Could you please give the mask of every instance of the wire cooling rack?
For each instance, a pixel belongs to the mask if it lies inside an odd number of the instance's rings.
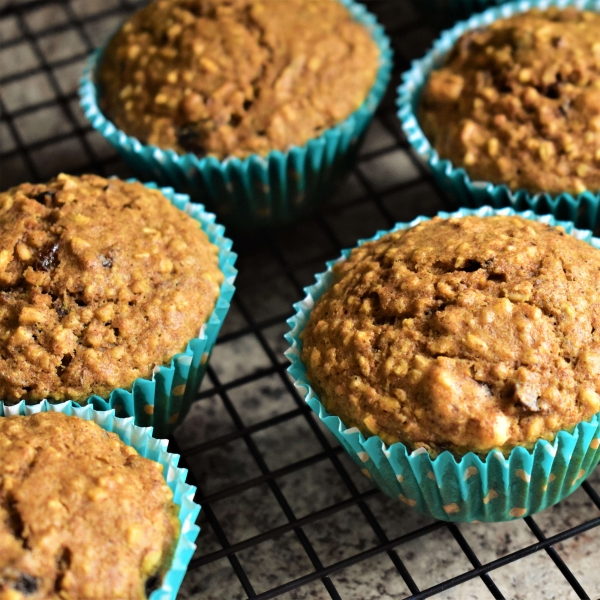
[[[238,290],[195,405],[171,442],[170,449],[181,454],[190,471],[189,481],[198,487],[202,532],[179,597],[185,599],[233,600],[238,598],[335,599],[351,600],[413,598],[599,598],[600,578],[595,557],[600,550],[600,498],[595,489],[600,479],[594,474],[572,497],[534,517],[503,524],[450,524],[431,521],[384,497],[363,477],[299,397],[286,373],[284,333],[292,305],[328,259],[338,256],[340,249],[393,224],[447,208],[427,172],[411,153],[395,118],[394,93],[390,90],[367,136],[357,166],[339,194],[317,216],[255,242],[235,239],[240,256]],[[135,0],[0,0],[0,190],[23,181],[42,181],[61,172],[130,176],[128,169],[83,118],[77,102],[77,82],[88,54],[106,39],[140,3]],[[397,84],[400,72],[429,46],[437,31],[405,0],[369,0],[369,8],[378,14],[394,43],[396,67],[392,88]]]

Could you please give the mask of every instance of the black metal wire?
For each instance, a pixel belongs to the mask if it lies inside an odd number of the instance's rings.
[[[71,108],[67,99],[62,92],[59,85],[52,68],[45,58],[45,56],[40,47],[37,37],[31,32],[22,12],[17,12],[17,19],[25,40],[29,42],[29,44],[40,63],[42,71],[46,73],[55,97],[55,101],[61,109],[62,112],[71,125],[74,133],[79,139],[84,149],[88,162],[94,164],[97,160],[97,158],[84,134],[89,128],[80,126]]]
[[[277,597],[314,582],[322,582],[324,594],[333,599],[342,599],[342,594],[330,576],[379,555],[386,555],[406,585],[413,599],[427,598],[479,577],[495,599],[505,597],[492,578],[493,571],[538,552],[545,551],[579,598],[587,598],[585,590],[554,548],[556,544],[600,526],[600,517],[591,519],[550,537],[546,536],[534,518],[529,517],[524,520],[538,542],[484,564],[456,525],[436,521],[392,538],[369,504],[380,492],[372,488],[361,492],[341,459],[343,450],[329,440],[294,387],[286,372],[287,365],[271,346],[266,332],[270,328],[282,325],[291,313],[291,307],[283,314],[258,320],[254,317],[244,285],[240,285],[234,301],[235,308],[245,323],[233,331],[222,334],[216,345],[229,344],[251,335],[267,358],[268,365],[226,381],[221,381],[215,370],[209,367],[207,380],[197,399],[200,404],[211,398],[219,398],[233,426],[232,431],[209,439],[198,439],[181,450],[176,439],[171,439],[169,449],[182,455],[182,467],[207,451],[213,451],[233,442],[243,443],[260,474],[207,494],[191,470],[187,480],[198,488],[196,500],[203,505],[202,514],[214,533],[220,548],[202,553],[202,534],[199,539],[199,552],[189,564],[189,575],[220,560],[227,559],[247,598],[265,599]],[[36,67],[27,67],[0,78],[0,119],[14,140],[14,148],[0,152],[0,177],[3,165],[18,157],[24,164],[28,178],[39,180],[41,173],[32,154],[58,142],[75,139],[81,143],[87,165],[72,172],[91,171],[108,175],[116,168],[124,168],[115,154],[99,158],[89,139],[93,128],[81,124],[73,108],[76,91],[63,92],[55,70],[80,62],[95,47],[87,29],[101,19],[130,14],[138,4],[127,0],[91,15],[79,16],[69,0],[18,0],[0,8],[0,19],[15,19],[18,36],[0,42],[0,52],[10,51],[11,46],[27,42],[38,63]],[[294,256],[293,265],[279,249],[277,239],[267,236],[260,246],[269,256],[297,298],[302,298],[304,284],[297,274],[304,271],[319,272],[326,259],[335,258],[342,246],[335,221],[346,211],[365,207],[379,221],[390,227],[396,220],[387,199],[393,194],[401,197],[425,182],[436,191],[436,184],[426,169],[410,150],[397,125],[394,107],[389,98],[377,115],[394,144],[362,154],[360,162],[364,165],[397,151],[406,151],[418,177],[414,180],[395,183],[382,192],[372,186],[366,166],[354,169],[354,176],[364,192],[354,200],[330,207],[313,217],[312,225],[321,232],[334,252],[325,250],[305,262]],[[445,529],[450,532],[473,569],[422,590],[396,549],[408,543]],[[244,567],[239,557],[241,552],[257,549],[261,544],[292,532],[312,566],[313,571],[262,592],[255,590],[255,574]],[[285,517],[285,522],[241,541],[231,542],[214,508],[219,501],[233,498],[258,486],[267,486]],[[353,507],[358,510],[377,542],[375,546],[326,566],[305,529],[319,525]],[[299,473],[317,464],[330,464],[343,483],[346,498],[297,518],[279,483],[282,477]],[[260,432],[272,431],[299,418],[310,430],[316,441],[313,454],[271,470],[252,436]],[[268,378],[275,378],[294,405],[279,414],[247,425],[229,395]],[[58,107],[70,128],[69,132],[26,144],[14,120],[51,107]],[[10,111],[2,97],[2,88],[41,73],[46,76],[54,97]],[[77,31],[86,51],[49,63],[39,43],[42,37]],[[37,33],[31,29],[26,18],[28,13],[54,4],[64,10],[67,21]],[[396,43],[406,32],[424,23],[412,21],[388,32]],[[402,0],[365,0],[372,11],[399,4]],[[587,481],[581,487],[596,507],[600,510],[600,496]],[[394,85],[398,82],[398,72],[408,66],[408,60],[397,52]],[[245,248],[242,244],[240,254],[243,262]],[[416,205],[415,214],[423,212]],[[224,589],[222,599],[229,599]]]
[[[430,597],[450,588],[512,563],[531,555],[538,551],[547,549],[558,543],[579,535],[599,526],[600,526],[600,516],[536,543],[502,557],[458,576],[450,580],[431,587],[418,594],[410,597],[410,600],[419,600]]]
[[[471,563],[474,568],[478,568],[482,566],[475,553],[462,534],[457,526],[453,523],[449,523],[447,527]],[[480,577],[495,599],[499,600],[504,599],[504,597],[487,572]]]
[[[195,501],[201,504],[203,513],[215,534],[217,539],[224,551],[224,555],[229,561],[248,598],[255,598],[256,596],[252,585],[235,552],[230,550],[232,547],[225,533],[211,506],[207,501],[200,485],[192,475],[190,470],[188,477],[188,482],[193,484],[197,489],[195,497]],[[181,455],[179,466],[183,468],[189,468],[186,457],[182,452],[175,438],[169,439],[169,451]]]

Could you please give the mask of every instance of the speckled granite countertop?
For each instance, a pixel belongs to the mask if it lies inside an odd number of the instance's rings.
[[[404,567],[421,590],[472,570],[473,565],[458,543],[464,539],[482,565],[536,543],[536,537],[526,522],[458,525],[455,529],[435,524],[377,492],[336,445],[335,441],[299,404],[286,380],[283,335],[292,304],[301,297],[301,290],[341,248],[399,221],[444,209],[444,203],[405,145],[396,120],[391,89],[365,141],[357,169],[333,201],[316,217],[259,240],[235,240],[240,256],[237,296],[211,360],[211,371],[203,385],[201,397],[176,435],[205,504],[194,565],[185,578],[179,596],[183,600],[233,600],[261,594],[305,575],[304,585],[290,587],[276,597],[288,600],[339,598],[346,600],[389,600],[410,597],[411,591],[401,571]],[[77,103],[76,84],[90,49],[103,42],[140,2],[136,0],[15,0],[18,11],[0,0],[0,189],[25,180],[48,178],[60,171],[131,175],[109,146],[86,125]],[[490,577],[504,597],[514,600],[579,598],[553,560],[559,556],[590,598],[600,598],[600,571],[596,566],[600,545],[600,531],[593,529],[555,545],[556,557],[542,550],[490,572]],[[428,47],[436,32],[406,0],[368,0],[392,36],[397,62],[394,87],[402,70]],[[534,519],[547,538],[600,515],[583,489]],[[476,578],[437,594],[436,599],[480,599],[494,597],[482,579]],[[376,551],[381,544],[424,528],[425,533],[386,552]],[[333,570],[328,579],[310,578],[311,573],[346,560],[344,568]],[[600,471],[591,476],[590,484],[600,492]],[[353,563],[351,558],[366,552],[368,558]]]

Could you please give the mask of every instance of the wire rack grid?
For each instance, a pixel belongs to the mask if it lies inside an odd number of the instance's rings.
[[[431,521],[384,497],[362,476],[300,398],[286,373],[284,334],[291,307],[327,260],[339,255],[340,249],[395,223],[448,208],[426,170],[411,153],[399,127],[394,111],[394,91],[390,89],[367,135],[358,162],[345,186],[318,215],[256,242],[235,239],[240,256],[238,290],[212,358],[205,381],[189,416],[170,442],[170,450],[181,453],[203,509],[200,518],[202,532],[179,598],[229,600],[248,598],[324,599],[475,598],[599,598],[600,576],[594,566],[594,556],[600,549],[600,498],[596,490],[600,480],[595,474],[572,496],[537,516],[502,524],[450,524]],[[23,181],[42,181],[60,172],[131,176],[126,166],[84,119],[77,102],[77,82],[88,54],[143,2],[132,0],[17,0],[0,4],[0,190]],[[366,0],[393,39],[396,65],[392,89],[411,59],[423,53],[437,33],[408,0]]]

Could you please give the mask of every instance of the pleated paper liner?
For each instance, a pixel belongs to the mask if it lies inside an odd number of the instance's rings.
[[[125,418],[116,418],[114,410],[96,412],[91,405],[80,406],[72,402],[66,402],[59,404],[51,404],[45,400],[35,405],[27,405],[24,401],[12,406],[6,406],[0,400],[0,417],[19,415],[27,415],[52,411],[60,412],[94,422],[107,431],[116,433],[123,442],[133,447],[142,456],[160,463],[163,467],[163,477],[173,493],[173,501],[179,506],[180,535],[169,570],[165,575],[161,587],[150,594],[149,600],[175,600],[180,586],[196,547],[195,542],[200,530],[196,522],[201,507],[194,502],[196,488],[185,483],[188,469],[178,468],[179,455],[167,452],[168,441],[152,437],[152,429],[135,426],[133,417]]]
[[[456,42],[465,31],[489,26],[493,21],[536,8],[543,10],[551,6],[563,7],[574,6],[582,10],[600,11],[600,0],[522,0],[517,2],[509,2],[474,15],[442,33],[431,49],[423,58],[413,61],[411,68],[402,75],[402,83],[398,88],[398,115],[407,138],[415,151],[429,166],[436,181],[454,205],[474,208],[487,205],[497,208],[508,206],[520,211],[530,209],[539,214],[551,214],[559,219],[572,221],[581,227],[594,228],[599,221],[600,193],[588,191],[575,195],[566,192],[556,195],[542,192],[533,194],[523,188],[512,192],[506,185],[499,185],[489,182],[472,180],[464,169],[455,167],[449,160],[441,159],[424,134],[418,122],[417,112],[422,90],[432,70],[440,68]]]
[[[600,458],[600,423],[598,414],[574,427],[572,431],[560,431],[552,443],[541,439],[530,449],[515,447],[506,458],[501,451],[492,451],[483,456],[471,452],[459,457],[446,450],[434,458],[423,448],[412,451],[399,442],[388,446],[377,436],[365,438],[358,428],[347,428],[338,417],[328,414],[306,377],[306,369],[301,360],[302,343],[300,337],[316,301],[332,282],[332,266],[350,254],[347,248],[339,259],[327,263],[328,270],[316,276],[316,284],[306,288],[306,298],[295,305],[296,314],[288,320],[291,330],[285,337],[291,345],[286,354],[291,363],[288,370],[302,396],[319,418],[338,440],[363,473],[388,495],[428,516],[445,521],[467,522],[480,521],[484,522],[505,521],[536,513],[554,504],[574,492],[596,466]],[[495,210],[490,207],[483,207],[477,210],[462,209],[454,213],[438,213],[443,218],[467,216],[517,215],[527,219],[564,227],[566,232],[600,249],[600,239],[592,237],[592,232],[574,229],[573,223],[558,221],[551,215],[539,216],[531,211],[518,213],[509,208]],[[391,231],[412,227],[429,217],[419,217],[410,223],[399,223]],[[375,240],[390,232],[380,231],[371,239]]]
[[[380,64],[375,83],[360,108],[343,121],[302,146],[293,146],[287,152],[273,151],[266,156],[252,155],[245,159],[230,157],[221,161],[211,156],[202,158],[190,153],[180,156],[176,152],[144,144],[120,130],[104,116],[99,107],[100,92],[96,83],[96,71],[105,48],[98,49],[90,58],[80,83],[80,99],[84,113],[95,129],[115,147],[141,179],[150,179],[190,195],[194,201],[202,202],[224,222],[240,230],[274,226],[292,221],[316,208],[329,198],[350,170],[360,141],[387,88],[392,68],[392,52],[389,40],[375,18],[363,5],[351,0],[340,0],[357,20],[369,30],[380,51]]]

